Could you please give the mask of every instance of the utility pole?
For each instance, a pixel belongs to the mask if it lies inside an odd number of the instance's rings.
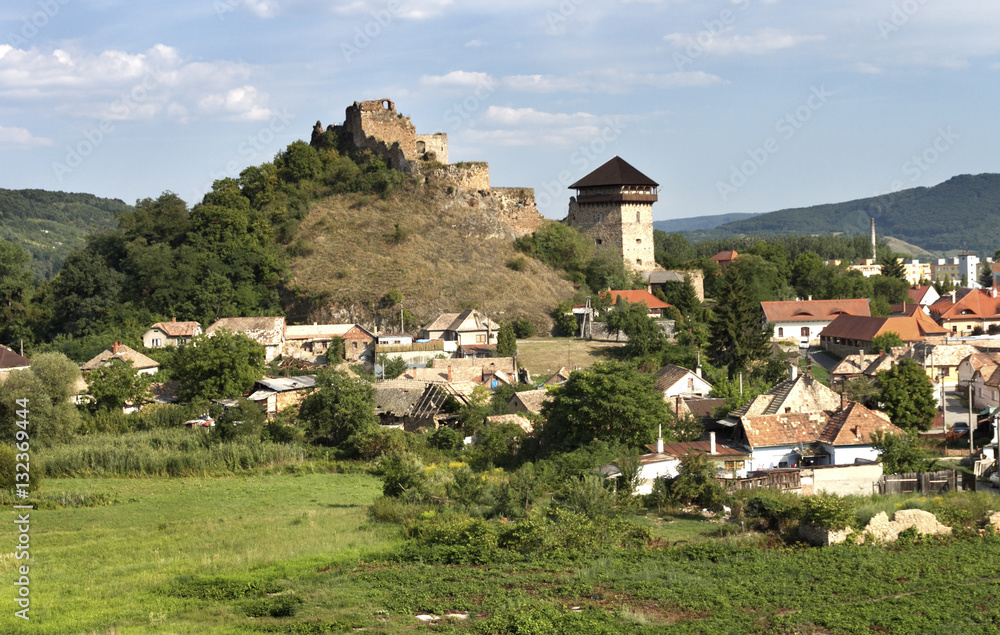
[[[969,391],[969,427],[970,449],[970,456],[974,454],[973,435],[973,403],[972,399],[973,395],[973,387],[970,382]]]

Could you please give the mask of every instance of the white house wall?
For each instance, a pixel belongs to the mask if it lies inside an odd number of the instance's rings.
[[[781,462],[787,462],[786,467],[790,467],[799,460],[798,454],[794,452],[798,446],[778,446],[771,448],[760,448],[754,449],[747,466],[747,471],[773,469],[778,468]]]
[[[825,321],[805,322],[773,322],[774,328],[772,339],[778,341],[790,340],[803,341],[801,333],[802,328],[809,328],[808,340],[812,343],[818,344],[819,340],[819,334],[825,327],[829,325],[830,320]],[[783,330],[783,335],[779,335],[779,328]]]

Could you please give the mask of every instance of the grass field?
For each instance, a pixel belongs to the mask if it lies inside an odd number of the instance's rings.
[[[220,478],[48,480],[49,491],[78,495],[99,492],[109,494],[114,504],[31,512],[31,623],[13,618],[13,585],[8,581],[0,592],[0,632],[59,634],[219,633],[436,632],[489,633],[799,633],[1000,633],[1000,537],[972,537],[891,547],[793,548],[755,534],[718,539],[720,525],[683,518],[646,520],[660,542],[649,549],[567,561],[552,559],[491,566],[444,565],[397,559],[398,526],[371,524],[364,508],[380,491],[377,478],[356,474],[308,474]],[[1,578],[13,581],[15,562],[9,553],[0,560]],[[12,546],[14,531],[3,529],[0,540]],[[417,618],[426,613],[440,618],[431,625]]]
[[[545,338],[543,339],[522,339],[517,341],[519,366],[528,369],[534,379],[546,379],[562,367],[570,369],[586,368],[597,362],[613,359],[610,353],[624,345],[619,343],[582,340],[574,338]]]

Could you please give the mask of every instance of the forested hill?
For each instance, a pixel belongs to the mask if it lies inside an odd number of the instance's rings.
[[[694,231],[695,230],[710,230],[726,223],[728,223],[758,215],[753,213],[731,213],[716,215],[663,220],[653,222],[653,228],[659,230],[669,233]]]
[[[101,198],[91,194],[55,192],[34,189],[18,190],[0,189],[0,238],[20,244],[29,252],[32,258],[32,269],[38,277],[49,277],[57,271],[68,254],[84,245],[87,235],[113,230],[117,223],[114,215],[132,209],[129,205],[118,199]]]
[[[776,211],[721,225],[711,232],[715,236],[739,234],[752,235],[797,234],[866,234],[869,230],[869,218],[876,218],[876,231],[881,236],[891,236],[933,252],[967,249],[982,256],[991,255],[1000,247],[1000,174],[958,175],[936,186],[915,188],[875,197],[840,203]]]

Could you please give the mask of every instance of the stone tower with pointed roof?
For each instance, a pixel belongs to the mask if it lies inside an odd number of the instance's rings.
[[[628,267],[635,271],[646,272],[657,269],[654,256],[652,217],[652,204],[657,201],[658,184],[619,157],[616,156],[569,187],[576,190],[576,195],[571,197],[566,222],[592,237],[599,249],[613,249],[619,253]]]

